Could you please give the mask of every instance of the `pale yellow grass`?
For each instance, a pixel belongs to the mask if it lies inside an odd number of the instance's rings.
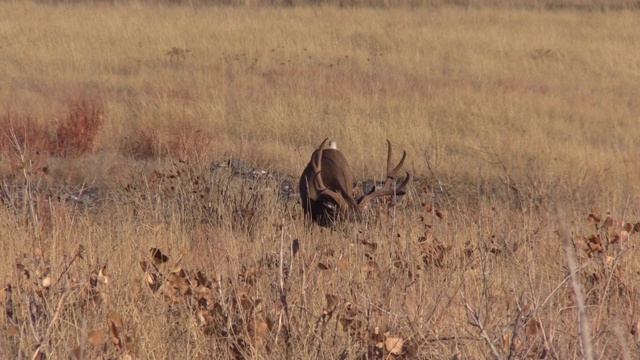
[[[410,165],[419,173],[425,171],[421,153],[436,150],[446,171],[452,162],[461,165],[457,171],[474,173],[495,167],[483,162],[486,153],[500,154],[514,171],[542,171],[556,175],[587,161],[601,169],[625,160],[640,131],[635,125],[640,107],[638,80],[640,71],[634,49],[638,49],[636,14],[631,12],[607,13],[500,11],[491,10],[465,11],[454,9],[391,10],[311,8],[277,9],[200,8],[123,5],[111,6],[43,6],[4,4],[2,31],[4,57],[2,97],[12,109],[46,116],[63,108],[70,97],[93,92],[106,101],[109,123],[102,138],[104,147],[117,143],[131,124],[165,124],[180,121],[196,122],[219,136],[216,153],[249,151],[284,171],[295,172],[304,164],[304,155],[325,136],[335,137],[352,158],[357,175],[369,175],[383,163],[379,151],[386,137],[415,155]],[[182,55],[167,55],[174,48],[190,51]]]
[[[589,212],[608,212],[633,224],[640,219],[639,187],[640,85],[640,25],[635,12],[560,12],[493,9],[427,8],[422,9],[246,8],[133,5],[40,5],[21,3],[0,3],[0,100],[10,114],[29,114],[43,122],[51,122],[79,98],[103,102],[107,120],[99,136],[97,152],[78,159],[46,159],[51,175],[23,173],[20,169],[1,175],[6,184],[41,180],[44,187],[98,183],[103,193],[97,208],[85,210],[51,196],[34,194],[37,208],[23,206],[30,201],[7,203],[0,217],[1,281],[13,285],[18,320],[3,318],[0,357],[30,357],[41,342],[52,358],[63,358],[82,342],[87,330],[107,328],[105,318],[112,310],[121,314],[140,358],[232,358],[234,345],[247,358],[354,358],[373,351],[379,338],[370,339],[376,326],[406,340],[407,352],[419,358],[492,358],[489,341],[505,356],[520,358],[533,354],[565,359],[580,358],[579,334],[555,217],[558,202],[567,211],[579,254],[595,348],[601,358],[621,358],[623,343],[638,355],[637,308],[638,234],[590,260],[580,240],[596,231],[585,224]],[[336,139],[359,179],[382,178],[386,138],[408,153],[406,168],[419,178],[399,208],[362,224],[348,225],[336,232],[305,229],[298,203],[278,201],[274,181],[243,186],[228,175],[210,175],[208,162],[236,157],[296,179],[314,149],[326,136]],[[147,288],[139,263],[155,245],[189,271],[202,270],[216,285],[216,303],[231,315],[240,294],[263,301],[259,311],[243,314],[290,322],[288,332],[278,327],[258,336],[229,318],[240,330],[206,334],[190,305],[180,302],[172,303]],[[152,170],[167,173],[179,151],[151,161],[135,161],[125,144],[140,134],[156,132],[155,146],[170,149],[176,136],[193,136],[197,130],[212,142],[185,149],[187,167],[203,175],[212,192],[186,179],[168,184],[153,182]],[[55,308],[29,323],[29,286],[13,265],[27,261],[47,263],[47,274],[62,279],[45,298],[55,304],[63,293],[79,298],[51,328],[50,342],[42,342]],[[78,283],[107,263],[111,283],[101,288],[103,303],[84,305]],[[321,318],[330,310],[324,295],[337,295],[343,318],[347,302],[358,306],[359,334],[344,330],[336,315],[322,327]],[[484,340],[470,323],[466,303],[478,312],[491,341]],[[87,249],[82,260],[65,269],[80,243]],[[444,212],[443,220],[421,207],[424,202]],[[302,248],[294,257],[288,249],[295,238]],[[14,321],[20,326],[19,335],[7,335]],[[20,200],[31,190],[18,190],[10,195]],[[527,323],[512,346],[509,337]],[[108,357],[120,354],[110,343]],[[287,290],[286,302],[279,292],[282,283]],[[281,240],[284,272],[280,273]],[[242,218],[247,226],[234,226]]]

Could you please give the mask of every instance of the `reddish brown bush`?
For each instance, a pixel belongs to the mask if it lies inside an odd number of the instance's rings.
[[[159,146],[158,141],[158,135],[156,130],[150,129],[145,129],[139,126],[136,126],[129,131],[129,135],[124,138],[119,151],[125,156],[129,156],[135,159],[150,159],[156,157],[161,157],[165,155]]]
[[[188,122],[183,123],[161,126],[155,128],[137,125],[128,131],[128,135],[124,140],[121,146],[120,150],[123,155],[132,157],[136,159],[145,159],[169,157],[184,159],[189,159],[193,162],[198,163],[203,161],[210,148],[211,142],[213,137],[211,133],[207,131],[195,124]]]
[[[55,132],[56,146],[54,154],[61,156],[76,156],[93,151],[95,146],[98,133],[104,122],[104,112],[101,104],[90,102],[82,101],[72,106],[66,116],[59,124]]]
[[[29,115],[21,116],[13,116],[8,109],[4,113],[0,121],[0,154],[6,158],[23,158],[21,160],[32,159],[37,155],[41,155],[50,153],[53,147],[52,132],[47,126],[39,122]]]
[[[194,124],[189,123],[185,123],[178,126],[169,127],[170,133],[175,135],[168,138],[167,143],[167,148],[169,155],[183,159],[189,159],[195,163],[202,163],[210,148],[213,136],[209,132]]]
[[[76,104],[72,105],[64,118],[57,123],[57,127],[53,128],[41,122],[29,115],[16,116],[6,109],[0,121],[0,135],[2,139],[0,143],[0,153],[8,158],[18,157],[23,160],[32,159],[37,156],[47,156],[52,154],[59,156],[77,156],[92,151],[96,142],[98,133],[104,122],[104,113],[102,105],[85,101],[81,101]]]

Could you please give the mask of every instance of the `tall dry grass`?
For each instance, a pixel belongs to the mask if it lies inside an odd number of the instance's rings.
[[[638,229],[640,209],[638,191],[640,68],[635,51],[639,46],[637,14],[630,11],[608,12],[546,11],[505,8],[337,8],[329,6],[295,8],[179,6],[137,3],[91,4],[4,3],[0,5],[2,132],[1,160],[0,272],[3,276],[0,358],[64,357],[221,358],[404,358],[581,358],[582,345],[573,295],[558,230],[557,208],[563,208],[577,254],[587,322],[594,351],[600,358],[638,357]],[[417,176],[399,207],[377,206],[363,224],[347,224],[334,231],[305,227],[296,200],[282,200],[278,190],[281,180],[295,181],[316,145],[327,136],[337,139],[359,180],[382,176],[385,138],[409,153],[406,168]],[[276,175],[247,179],[226,168],[209,167],[232,157]]]

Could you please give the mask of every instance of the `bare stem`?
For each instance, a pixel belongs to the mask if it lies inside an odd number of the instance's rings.
[[[496,359],[502,360],[504,358],[499,352],[495,345],[484,328],[479,316],[478,312],[471,307],[465,299],[465,306],[469,313],[470,320],[470,324],[476,327],[480,330],[480,334],[481,336],[489,346],[492,352]]]
[[[574,293],[576,305],[578,312],[578,321],[582,345],[583,356],[585,360],[593,360],[593,352],[591,338],[591,331],[589,323],[586,317],[584,301],[584,297],[579,283],[578,274],[578,264],[577,259],[571,238],[570,231],[566,219],[566,215],[563,209],[557,206],[557,215],[559,232],[563,245],[567,261],[567,265],[570,273],[570,284]]]

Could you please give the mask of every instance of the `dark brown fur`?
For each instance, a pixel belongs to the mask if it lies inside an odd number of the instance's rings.
[[[299,186],[299,190],[305,216],[322,226],[328,226],[340,215],[338,210],[339,206],[330,198],[319,194],[313,185],[316,174],[310,161],[305,168],[300,179]],[[344,155],[338,149],[323,149],[321,164],[322,168],[322,180],[327,188],[340,194],[349,203],[353,206],[357,207],[352,191],[354,184],[354,176]],[[312,159],[317,156],[318,150],[312,154]]]
[[[299,187],[303,209],[306,218],[313,221],[322,226],[330,226],[343,219],[361,220],[363,210],[371,200],[377,197],[391,195],[403,195],[411,176],[407,171],[407,176],[399,186],[395,187],[395,181],[406,157],[406,152],[396,167],[392,169],[391,165],[392,147],[388,141],[387,176],[383,189],[373,189],[368,193],[361,196],[356,200],[353,195],[354,176],[345,157],[339,150],[331,148],[324,150],[324,145],[328,139],[325,139],[311,157],[300,178]]]

